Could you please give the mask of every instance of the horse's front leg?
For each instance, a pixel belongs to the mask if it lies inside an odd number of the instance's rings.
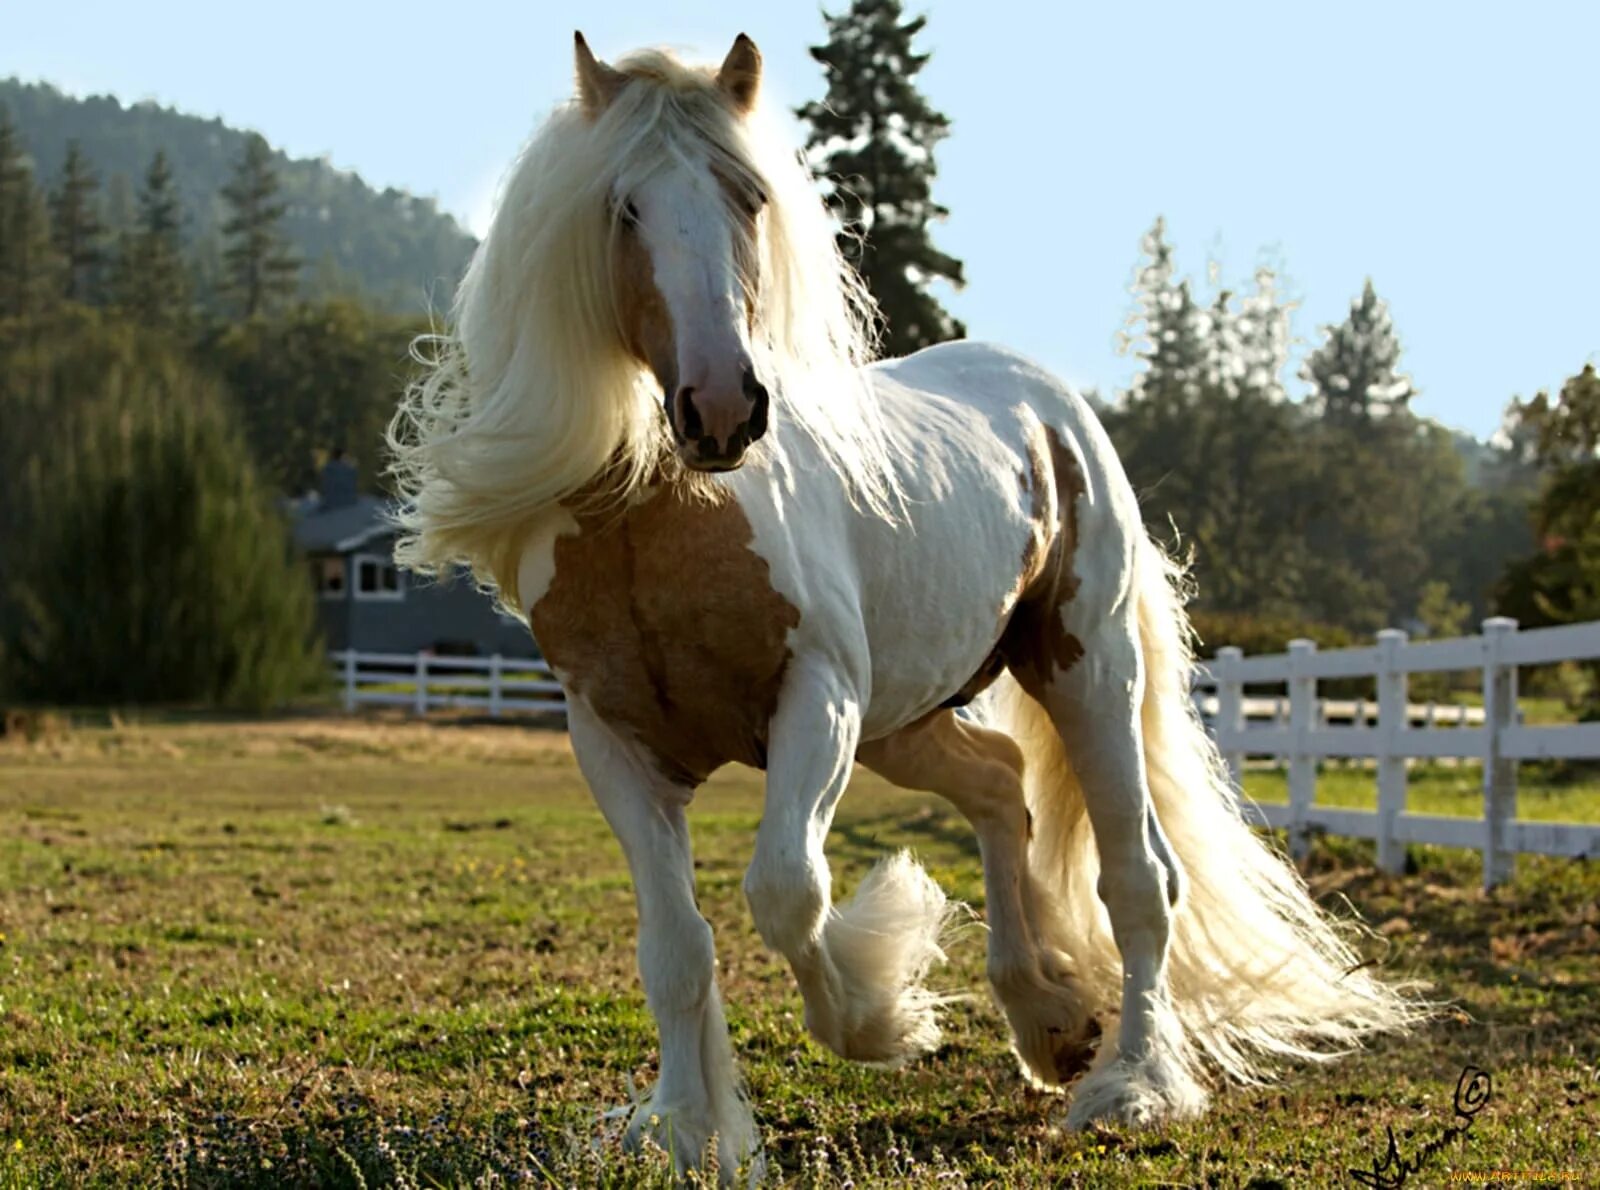
[[[790,676],[769,733],[767,792],[754,855],[745,879],[745,893],[762,939],[788,959],[804,996],[806,1023],[813,1035],[841,1056],[861,1061],[895,1063],[935,1048],[941,1038],[935,1012],[940,999],[922,986],[930,964],[944,957],[938,943],[948,915],[944,894],[906,853],[890,857],[872,869],[847,905],[834,906],[824,842],[849,775],[860,734],[862,706],[850,682],[820,666],[799,664]]]
[[[650,757],[599,720],[580,699],[572,699],[568,709],[570,735],[578,761],[594,797],[622,845],[632,872],[639,918],[638,961],[646,996],[660,1033],[660,1074],[654,1089],[633,1113],[624,1142],[634,1148],[646,1131],[672,1153],[679,1171],[702,1164],[710,1137],[717,1136],[719,1166],[725,1183],[734,1180],[737,1168],[758,1161],[756,1125],[742,1093],[717,988],[712,930],[697,908],[686,808],[693,791],[660,777]]]

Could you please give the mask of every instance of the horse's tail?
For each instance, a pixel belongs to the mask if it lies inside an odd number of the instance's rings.
[[[1324,1059],[1356,1047],[1370,1034],[1406,1028],[1426,1012],[1406,985],[1392,986],[1376,978],[1350,944],[1360,927],[1334,921],[1315,904],[1299,875],[1278,850],[1244,821],[1225,766],[1199,719],[1190,695],[1191,631],[1181,595],[1182,573],[1153,542],[1142,538],[1137,549],[1136,600],[1145,678],[1141,727],[1149,783],[1158,819],[1184,870],[1183,894],[1176,911],[1168,967],[1173,1005],[1189,1043],[1235,1079],[1254,1083],[1267,1076],[1278,1059]],[[1027,800],[1035,828],[1028,859],[1041,901],[1040,923],[1049,943],[1068,956],[1092,1012],[1117,1007],[1122,967],[1096,887],[1100,866],[1081,790],[1058,732],[1042,707],[1008,676],[992,689],[986,717],[1017,740],[1025,755]]]

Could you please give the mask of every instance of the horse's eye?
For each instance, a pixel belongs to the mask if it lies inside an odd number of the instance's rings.
[[[762,189],[758,187],[753,190],[749,206],[749,210],[752,215],[759,214],[760,210],[766,206],[768,202],[768,194]]]
[[[632,201],[628,201],[623,205],[621,213],[621,219],[625,226],[632,228],[637,226],[639,216],[636,206]]]

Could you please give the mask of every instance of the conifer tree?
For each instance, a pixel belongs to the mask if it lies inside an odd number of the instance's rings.
[[[290,251],[279,227],[288,205],[278,197],[280,186],[267,141],[256,133],[247,138],[245,151],[235,166],[234,176],[222,193],[231,211],[222,229],[229,241],[224,254],[226,288],[243,314],[248,318],[265,310],[274,300],[292,295],[297,287],[299,264]]]
[[[1341,325],[1323,327],[1327,340],[1306,359],[1301,376],[1312,384],[1311,404],[1325,419],[1334,424],[1357,425],[1407,410],[1416,392],[1409,378],[1398,371],[1401,349],[1386,304],[1379,299],[1369,278],[1360,297],[1351,304],[1350,314]]]
[[[807,147],[817,155],[818,172],[832,181],[827,203],[841,222],[840,248],[862,275],[882,314],[884,353],[899,356],[943,340],[964,337],[965,330],[927,289],[932,281],[943,278],[958,287],[964,283],[963,263],[933,246],[928,226],[949,212],[931,198],[935,146],[948,135],[949,119],[930,106],[913,81],[930,56],[913,50],[913,42],[927,22],[923,16],[904,20],[900,0],[853,0],[848,11],[836,16],[824,12],[829,41],[811,48],[812,57],[826,68],[828,96],[796,110],[811,126]]]
[[[104,243],[105,227],[98,209],[98,178],[82,153],[78,140],[69,140],[59,182],[50,199],[53,240],[62,265],[64,294],[70,301],[89,302],[98,296],[105,253]]]
[[[1131,399],[1152,401],[1163,407],[1181,407],[1194,399],[1213,364],[1213,349],[1207,344],[1207,317],[1193,299],[1188,279],[1178,277],[1163,218],[1158,218],[1140,244],[1145,260],[1140,264],[1133,287],[1135,307],[1128,330],[1122,335],[1122,346],[1143,365],[1132,386]]]
[[[182,208],[170,163],[163,151],[156,151],[138,197],[137,225],[120,236],[113,287],[118,302],[141,324],[177,329],[187,322],[189,314],[190,285],[181,242]]]
[[[36,182],[32,167],[8,110],[0,106],[0,318],[32,316],[50,305],[57,288],[57,259],[51,240],[48,210],[44,196]]]
[[[1307,357],[1301,375],[1312,386],[1306,404],[1316,419],[1308,443],[1314,447],[1320,472],[1321,510],[1309,529],[1318,549],[1308,572],[1308,590],[1319,614],[1329,618],[1351,607],[1366,608],[1372,618],[1362,628],[1414,619],[1427,581],[1436,578],[1439,543],[1455,515],[1444,494],[1461,490],[1461,460],[1442,430],[1417,418],[1409,408],[1417,389],[1400,369],[1401,347],[1387,308],[1369,279],[1341,325],[1324,327],[1325,341]]]

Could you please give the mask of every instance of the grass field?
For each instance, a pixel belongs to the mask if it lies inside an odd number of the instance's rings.
[[[631,889],[620,853],[582,787],[562,736],[518,729],[328,719],[110,727],[0,743],[0,1185],[304,1185],[649,1184],[665,1181],[660,1155],[623,1160],[603,1112],[653,1080],[654,1033],[635,975]],[[1330,1068],[1291,1071],[1279,1087],[1223,1090],[1205,1119],[1153,1132],[1066,1134],[1055,1128],[1065,1104],[1022,1085],[981,981],[984,939],[976,927],[958,939],[941,983],[976,993],[950,1010],[946,1045],[925,1060],[893,1073],[843,1063],[807,1040],[792,978],[756,939],[739,887],[760,810],[758,775],[738,770],[703,789],[693,810],[702,908],[716,928],[725,1001],[776,1179],[803,1185],[1339,1185],[1384,1156],[1390,1126],[1401,1154],[1424,1162],[1409,1184],[1439,1185],[1467,1171],[1566,1170],[1575,1184],[1600,1185],[1600,873],[1593,865],[1524,858],[1511,886],[1483,895],[1476,855],[1419,848],[1415,876],[1380,877],[1363,845],[1320,841],[1307,874],[1329,905],[1351,901],[1380,933],[1372,948],[1396,974],[1428,978],[1455,1007],[1418,1036],[1388,1041]],[[977,848],[953,810],[861,775],[845,801],[829,847],[840,896],[890,847],[913,846],[945,889],[982,910]],[[1600,821],[1600,786],[1524,782],[1524,816]],[[1414,774],[1414,809],[1475,814],[1476,772],[1458,768]],[[1468,1063],[1492,1072],[1493,1098],[1463,1135],[1451,1135],[1453,1088]],[[1327,773],[1318,800],[1370,805],[1371,773]],[[1249,774],[1253,794],[1277,798],[1272,773]]]

